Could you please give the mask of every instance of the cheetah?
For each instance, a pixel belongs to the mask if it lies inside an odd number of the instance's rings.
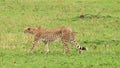
[[[76,41],[74,35],[74,33],[71,28],[67,27],[56,28],[48,29],[47,29],[40,27],[34,28],[36,27],[28,27],[24,28],[24,33],[29,33],[34,35],[34,40],[32,46],[29,51],[31,52],[38,42],[40,39],[45,45],[45,50],[47,54],[49,51],[48,43],[51,42],[56,41],[54,40],[60,39],[61,40],[63,45],[64,45],[64,52],[65,54],[68,53],[69,49],[68,43],[70,42],[72,44],[78,49],[78,53],[81,53],[81,50],[87,50],[87,48],[85,47],[81,47]]]

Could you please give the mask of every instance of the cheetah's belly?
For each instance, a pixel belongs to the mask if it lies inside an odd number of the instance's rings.
[[[47,35],[49,36],[44,36],[39,39],[43,41],[53,42],[60,38],[59,36]]]

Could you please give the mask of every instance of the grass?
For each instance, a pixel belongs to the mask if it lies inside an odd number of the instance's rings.
[[[0,0],[0,68],[54,68],[105,68],[119,68],[120,66],[120,36],[120,11],[119,7],[120,5],[120,1],[118,0],[88,0],[48,0]],[[28,34],[24,34],[23,31],[24,27],[28,27],[27,26],[35,27],[39,27],[40,26],[46,28],[54,28],[64,26],[68,26],[72,28],[75,32],[78,32],[74,35],[76,36],[76,40],[80,43],[81,46],[85,46],[89,48],[89,50],[87,51],[83,51],[82,54],[78,54],[77,51],[74,46],[70,44],[70,51],[67,55],[63,54],[63,47],[61,43],[61,41],[56,41],[55,43],[51,43],[49,44],[50,52],[49,54],[45,54],[44,48],[45,48],[43,43],[39,42],[35,49],[34,49],[32,53],[28,53],[28,49],[32,46],[33,36]],[[80,19],[80,15],[85,15],[85,17]]]

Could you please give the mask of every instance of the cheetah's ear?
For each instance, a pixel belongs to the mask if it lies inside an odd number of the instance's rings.
[[[36,29],[42,29],[42,27],[40,26]]]
[[[41,28],[41,26],[37,27],[40,28]]]

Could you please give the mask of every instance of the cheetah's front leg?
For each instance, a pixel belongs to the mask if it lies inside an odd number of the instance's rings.
[[[32,46],[29,51],[30,53],[36,45],[38,41],[38,39],[34,39]]]

